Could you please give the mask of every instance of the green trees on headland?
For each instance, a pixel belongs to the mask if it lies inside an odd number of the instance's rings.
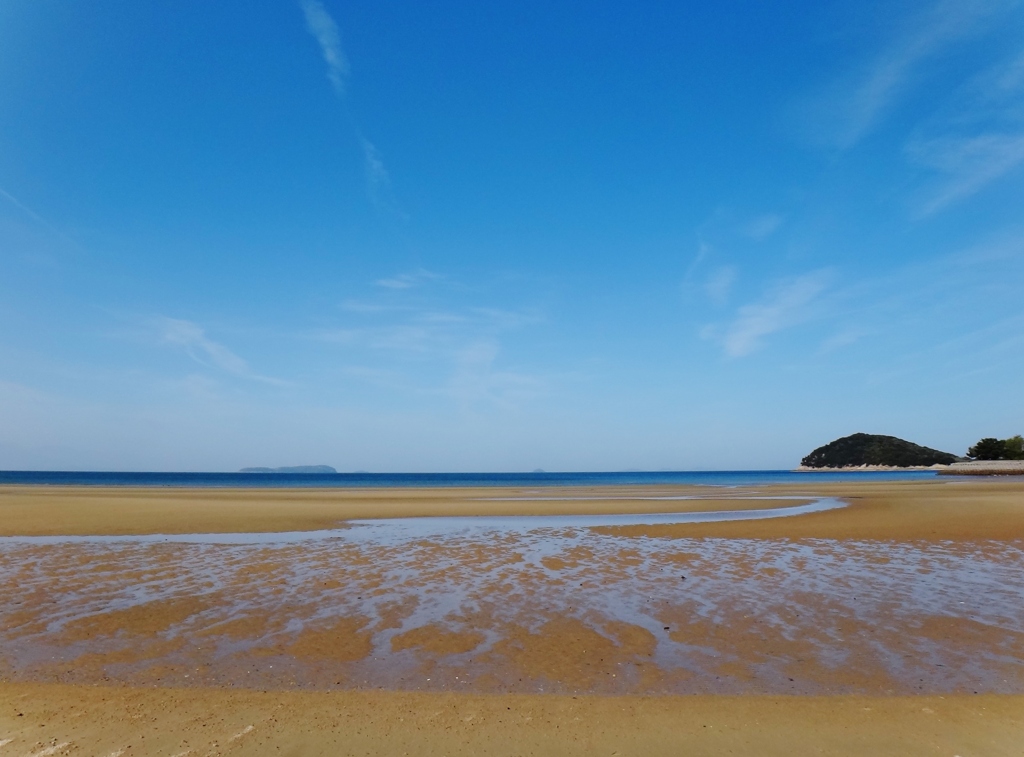
[[[1024,437],[1017,435],[1008,439],[1002,440],[990,437],[982,439],[967,451],[967,457],[976,460],[1024,460]]]
[[[925,447],[891,436],[857,433],[833,441],[814,450],[801,461],[802,466],[808,468],[836,468],[870,466],[911,467],[946,465],[965,460],[952,454]],[[967,458],[980,461],[1024,460],[1024,437],[1017,435],[1007,439],[983,438],[967,451]]]
[[[922,446],[891,436],[857,433],[834,441],[815,450],[802,460],[802,465],[809,468],[835,468],[869,466],[889,466],[898,467],[929,466],[937,464],[950,464],[958,460],[955,455]]]

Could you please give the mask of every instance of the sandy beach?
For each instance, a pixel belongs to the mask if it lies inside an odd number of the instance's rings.
[[[590,757],[1024,757],[1024,405],[1017,405],[1024,365],[1024,0],[917,0],[893,3],[465,2],[38,2],[0,3],[0,757],[209,757],[231,755]]]
[[[673,697],[639,698],[608,697],[429,695],[394,692],[354,692],[324,693],[119,688],[7,684],[0,687],[0,724],[4,754],[237,755],[652,755],[862,755],[866,757],[912,757],[938,755],[1019,755],[1024,727],[1024,698],[1008,696],[866,698],[862,697]]]
[[[819,483],[753,488],[655,487],[303,490],[102,489],[85,487],[3,487],[0,498],[0,754],[677,754],[1020,754],[1024,731],[1024,485],[1016,480],[945,479],[895,483]],[[487,517],[774,510],[823,499],[840,499],[845,507],[790,517],[722,522],[585,525],[585,520],[511,527]],[[433,529],[428,516],[470,519]]]
[[[702,486],[660,486],[507,488],[229,489],[0,486],[0,536],[119,534],[268,532],[335,528],[351,519],[489,515],[529,515],[640,512],[677,512],[777,507],[778,502],[745,498],[758,496],[843,497],[851,505],[840,511],[788,520],[735,523],[690,524],[676,531],[681,535],[738,538],[990,539],[1024,539],[1024,482],[1020,479],[945,479],[902,482],[822,483],[809,476],[806,484],[727,489]]]

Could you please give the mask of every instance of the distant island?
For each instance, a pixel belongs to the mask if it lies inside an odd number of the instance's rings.
[[[919,445],[893,436],[856,433],[833,441],[814,450],[801,461],[801,469],[827,469],[873,467],[895,468],[928,467],[939,465],[951,465],[961,459],[955,455]]]
[[[268,467],[248,467],[240,470],[241,473],[280,473],[303,474],[333,474],[338,473],[336,469],[327,465],[308,465],[306,466],[293,466],[272,468]]]

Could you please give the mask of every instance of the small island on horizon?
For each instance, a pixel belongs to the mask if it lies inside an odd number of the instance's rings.
[[[301,474],[335,474],[338,472],[334,467],[326,465],[304,465],[300,466],[289,466],[272,468],[270,467],[251,467],[243,468],[238,472],[245,473],[278,473]]]

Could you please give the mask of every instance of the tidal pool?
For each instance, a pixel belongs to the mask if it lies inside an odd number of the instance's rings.
[[[601,526],[794,515],[842,506],[837,500],[819,500],[803,505],[764,510],[677,514],[406,519],[350,522],[347,528],[321,532],[124,537],[0,538],[0,675],[9,679],[291,688],[374,687],[441,690],[631,693],[795,693],[1024,692],[1024,544],[1001,542],[914,542],[631,537],[593,530]]]

